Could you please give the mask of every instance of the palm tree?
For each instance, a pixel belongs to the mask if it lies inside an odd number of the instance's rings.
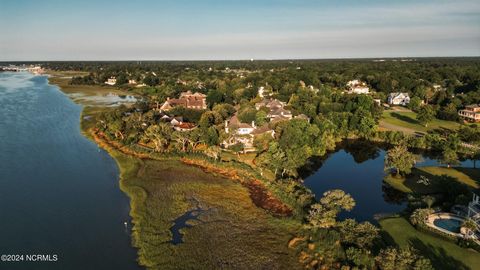
[[[475,221],[470,218],[468,218],[462,223],[462,227],[466,228],[467,230],[471,232],[475,232],[478,228],[478,227]]]

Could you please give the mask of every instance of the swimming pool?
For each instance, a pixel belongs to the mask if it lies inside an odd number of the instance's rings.
[[[454,233],[460,233],[460,229],[462,224],[462,221],[458,219],[454,218],[438,218],[433,221],[433,224],[438,227],[451,232]]]

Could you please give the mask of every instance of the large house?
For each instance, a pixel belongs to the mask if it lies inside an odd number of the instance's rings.
[[[276,99],[265,99],[255,104],[255,108],[258,110],[264,107],[268,108],[269,110],[267,114],[267,116],[271,121],[276,120],[287,120],[292,119],[293,115],[292,115],[291,111],[285,109],[285,102],[282,102]]]
[[[186,122],[183,121],[183,117],[179,116],[176,116],[164,114],[160,117],[160,121],[163,122],[168,123],[172,126],[174,130],[179,131],[188,131],[192,130],[196,128],[196,125],[192,123]]]
[[[458,113],[460,117],[466,121],[473,122],[480,122],[480,104],[471,104],[473,105],[469,105],[465,106],[465,109],[459,111]]]
[[[250,124],[240,122],[236,114],[230,118],[230,120],[225,122],[225,133],[228,134],[228,138],[222,142],[223,147],[227,148],[238,143],[243,144],[244,148],[244,152],[256,151],[253,145],[255,136],[256,136],[268,133],[273,137],[275,132],[266,124],[260,127],[256,126],[254,121]]]
[[[191,109],[207,109],[206,97],[207,96],[203,94],[198,92],[193,93],[190,91],[186,91],[188,92],[182,92],[179,98],[177,99],[173,99],[169,98],[164,102],[160,108],[161,111],[167,111],[173,108],[173,107],[180,106]]]
[[[109,78],[108,78],[106,82],[105,83],[105,84],[109,85],[113,85],[112,86],[116,84],[116,79],[115,77],[111,77]]]
[[[352,94],[368,94],[369,92],[369,88],[366,84],[366,83],[359,80],[352,80],[347,83],[347,87],[348,89],[347,93]]]
[[[387,100],[388,104],[393,105],[400,105],[404,106],[406,105],[410,102],[410,98],[408,93],[395,92],[389,94]]]

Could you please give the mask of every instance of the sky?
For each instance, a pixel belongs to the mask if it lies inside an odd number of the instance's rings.
[[[369,0],[311,0],[156,0],[105,1],[95,0],[72,1],[66,0],[0,0],[0,61],[92,60],[198,60],[342,58],[423,57],[446,56],[480,56],[480,0],[417,0],[389,1]]]

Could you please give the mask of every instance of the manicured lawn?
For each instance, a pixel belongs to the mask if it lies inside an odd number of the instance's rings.
[[[418,231],[406,220],[403,218],[388,218],[380,221],[381,228],[386,231],[391,238],[392,242],[402,247],[404,247],[409,244],[421,252],[422,254],[430,259],[435,269],[450,269],[454,270],[471,269],[479,269],[480,265],[480,253],[460,247],[454,243],[432,235]]]
[[[480,169],[456,167],[451,168],[431,166],[433,167],[424,167],[414,168],[411,175],[405,178],[400,178],[389,175],[384,180],[390,185],[396,189],[408,193],[429,194],[441,191],[441,187],[438,186],[438,176],[445,175],[452,177],[457,181],[468,186],[469,188],[476,189],[480,188]],[[417,182],[420,178],[420,176],[424,176],[430,179],[430,185],[425,185]]]
[[[386,129],[394,129],[394,127],[399,127],[399,130],[406,129],[411,130],[415,132],[425,133],[429,130],[438,129],[458,129],[460,126],[460,124],[456,122],[436,119],[429,123],[427,128],[420,124],[417,120],[415,112],[409,111],[385,110],[382,116],[381,122],[381,126]],[[386,124],[382,125],[382,123],[383,122]]]

